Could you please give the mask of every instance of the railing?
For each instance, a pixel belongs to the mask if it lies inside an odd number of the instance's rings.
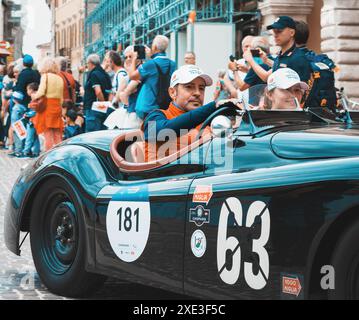
[[[95,52],[101,54],[103,54],[107,48],[111,48],[114,44],[120,43],[124,46],[134,43],[140,43],[147,44],[158,34],[162,34],[167,35],[174,31],[178,31],[184,28],[188,23],[188,16],[191,10],[197,11],[197,21],[211,21],[232,22],[235,15],[242,14],[243,12],[235,12],[235,8],[240,8],[249,3],[257,2],[253,0],[206,0],[202,1],[190,0],[178,0],[174,1],[164,0],[100,0],[97,6],[88,15],[85,22],[85,38],[86,54]],[[252,14],[256,14],[255,9],[254,12],[246,12]],[[87,0],[88,5],[92,0]]]

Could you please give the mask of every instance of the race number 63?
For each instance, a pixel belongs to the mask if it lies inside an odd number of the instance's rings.
[[[267,284],[269,273],[269,256],[265,246],[269,240],[270,232],[270,213],[265,203],[261,201],[257,201],[251,204],[248,210],[245,223],[243,222],[243,214],[242,205],[238,198],[231,197],[225,200],[221,209],[218,229],[217,246],[217,266],[220,277],[225,284],[233,285],[237,282],[241,271],[241,249],[240,244],[237,238],[233,236],[227,237],[228,222],[230,214],[233,214],[237,227],[244,227],[251,228],[256,220],[260,219],[261,223],[261,230],[259,238],[253,240],[252,252],[258,255],[259,259],[259,271],[256,275],[253,271],[253,262],[244,262],[244,277],[247,283],[252,289],[259,290],[263,289]],[[232,264],[227,264],[228,253],[232,256]]]

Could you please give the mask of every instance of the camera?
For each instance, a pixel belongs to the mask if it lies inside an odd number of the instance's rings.
[[[231,55],[229,58],[231,62],[235,62],[236,61],[240,59],[236,57],[237,56]]]
[[[134,51],[138,53],[138,59],[143,60],[147,59],[146,58],[146,50],[145,46],[141,45],[135,45],[134,47]]]
[[[260,50],[258,49],[251,49],[252,56],[255,57],[260,57]]]

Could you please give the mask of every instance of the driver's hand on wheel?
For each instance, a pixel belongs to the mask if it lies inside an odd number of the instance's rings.
[[[217,109],[225,105],[236,107],[242,110],[243,108],[243,104],[242,106],[241,100],[237,99],[233,98],[235,99],[231,99],[221,100],[216,103],[216,107]]]

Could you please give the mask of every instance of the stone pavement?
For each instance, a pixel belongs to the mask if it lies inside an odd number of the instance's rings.
[[[30,160],[11,158],[8,157],[5,151],[0,150],[0,300],[12,300],[16,299],[27,300],[63,300],[64,298],[51,294],[41,283],[35,269],[32,258],[29,239],[27,238],[22,248],[22,253],[21,257],[16,256],[7,249],[4,242],[4,215],[6,203],[14,183],[20,172],[21,167],[27,164]]]
[[[32,258],[29,237],[27,237],[21,249],[21,256],[19,257],[10,252],[6,247],[4,241],[4,213],[7,200],[13,186],[20,172],[21,167],[33,160],[18,159],[8,157],[5,151],[0,150],[0,300],[67,300],[69,299],[52,294],[42,285],[34,266]],[[156,299],[160,300],[165,299],[187,299],[189,298],[158,289],[132,284],[119,280],[110,278],[99,292],[94,295],[91,299],[121,299],[125,300],[132,299],[151,300]],[[24,232],[21,237],[25,236]]]

